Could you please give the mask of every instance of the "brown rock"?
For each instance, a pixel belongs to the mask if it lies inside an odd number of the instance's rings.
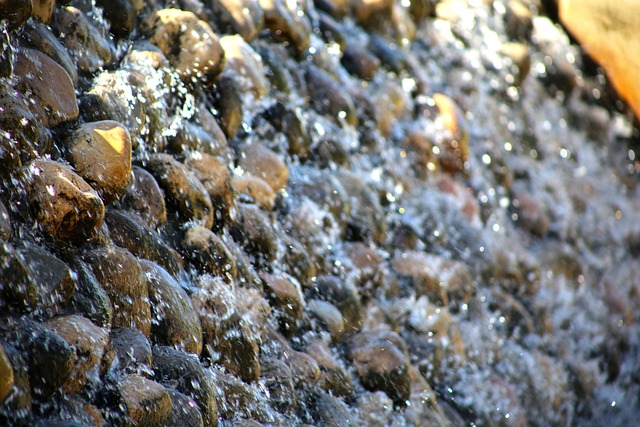
[[[8,357],[2,344],[0,342],[0,404],[2,404],[5,398],[10,394],[12,389],[14,385],[14,373],[13,368],[11,362]]]
[[[284,333],[289,333],[294,332],[297,328],[297,321],[301,318],[305,303],[299,284],[293,278],[283,274],[276,275],[263,272],[260,276],[263,281],[265,290],[274,311],[280,322],[280,326]]]
[[[268,92],[268,82],[266,78],[261,58],[258,53],[253,50],[250,45],[245,42],[241,36],[237,35],[223,36],[219,41],[224,50],[226,61],[225,70],[235,73],[240,82],[242,89],[250,92],[254,95],[255,99],[259,99],[265,96]]]
[[[4,203],[0,200],[0,239],[4,240],[6,241],[10,239],[12,231],[11,221],[11,217]]]
[[[47,233],[62,239],[85,239],[95,233],[103,223],[104,215],[104,204],[95,191],[80,177],[67,166],[50,160],[36,160],[27,166],[26,171],[29,182],[27,186],[29,197],[35,209],[36,217],[39,223]]]
[[[128,130],[118,122],[112,121],[85,123],[72,134],[67,144],[70,159],[78,174],[91,184],[100,195],[104,202],[108,204],[122,196],[131,178],[131,155],[132,145]]]
[[[181,246],[185,257],[193,263],[198,269],[213,275],[221,277],[226,281],[230,283],[237,277],[237,270],[235,261],[222,239],[220,238],[210,230],[201,226],[193,226],[187,230],[181,242]]]
[[[202,414],[197,404],[194,400],[182,393],[172,388],[166,388],[171,398],[172,404],[171,414],[165,425],[167,427],[203,427]]]
[[[380,66],[380,61],[363,46],[355,43],[348,43],[345,48],[341,59],[341,63],[347,71],[364,80],[371,80]]]
[[[24,92],[30,92],[33,97],[35,112],[40,120],[44,121],[45,126],[56,126],[65,122],[76,119],[79,115],[79,111],[76,98],[74,85],[67,71],[44,53],[29,49],[19,49],[14,66],[14,73],[18,81],[18,89]],[[56,87],[56,90],[51,90],[51,87]]]
[[[54,0],[33,0],[33,7],[32,16],[39,18],[43,23],[49,23],[51,19],[56,1]]]
[[[166,222],[167,216],[164,195],[153,175],[138,166],[132,166],[132,176],[121,200],[123,206],[132,209],[138,213],[143,220],[152,228],[156,228]]]
[[[446,172],[462,172],[469,168],[468,161],[470,155],[470,151],[468,143],[468,126],[461,109],[452,99],[445,95],[437,93],[433,95],[433,99],[440,112],[440,118],[445,129],[450,133],[449,137],[442,141],[442,146],[438,155],[438,160],[442,168]]]
[[[216,20],[217,26],[226,33],[233,34],[238,34],[249,44],[260,32],[264,25],[264,13],[257,0],[216,0],[210,2],[213,13],[213,19]]]
[[[142,373],[147,373],[151,371],[152,361],[152,353],[151,346],[146,336],[138,330],[127,327],[118,327],[111,330],[110,337],[113,350],[117,356],[118,364],[118,369],[125,372]]]
[[[167,390],[161,385],[136,374],[130,374],[121,378],[117,385],[127,418],[124,425],[131,426],[151,426],[164,425],[169,418],[171,412],[172,406],[171,398]]]
[[[327,344],[327,343],[317,339],[310,342],[303,352],[315,360],[320,369],[320,375],[318,381],[318,385],[324,390],[339,396],[351,396],[354,391],[354,387],[352,383],[352,379],[340,362],[336,358]]]
[[[270,185],[272,189],[276,192],[286,187],[289,176],[289,171],[284,161],[274,152],[259,142],[252,142],[254,143],[243,145],[239,150],[240,166],[249,173],[262,179]]]
[[[266,357],[261,360],[261,379],[268,392],[269,400],[272,406],[279,412],[286,414],[290,414],[297,408],[297,394],[294,385],[294,380],[292,371],[286,363],[280,360],[273,358]]]
[[[177,9],[163,9],[153,13],[144,19],[141,25],[142,31],[149,37],[149,41],[160,48],[185,81],[196,81],[201,80],[206,84],[211,84],[221,72],[224,66],[224,51],[221,46],[218,37],[206,22],[201,20],[191,12],[184,11]]]
[[[64,391],[70,394],[74,394],[80,391],[91,377],[99,376],[99,369],[109,341],[109,333],[107,329],[101,328],[95,325],[87,318],[77,315],[65,315],[51,319],[46,322],[46,326],[55,332],[71,346],[75,350],[77,357],[77,361],[71,374],[63,386]]]
[[[254,256],[254,262],[258,264],[269,263],[275,260],[277,253],[277,239],[270,221],[266,214],[254,205],[241,204],[238,204],[238,214],[236,220],[231,228],[230,233],[234,240],[238,242],[249,254]]]
[[[332,116],[338,124],[343,122],[352,126],[357,126],[358,120],[354,103],[349,95],[340,84],[333,79],[328,73],[314,66],[307,67],[305,75],[310,97],[315,110],[322,114],[328,114]]]
[[[13,30],[18,28],[31,17],[33,8],[32,0],[2,0],[0,3],[0,15],[9,23],[8,30]]]
[[[97,0],[97,5],[103,8],[104,18],[110,22],[109,32],[116,36],[124,38],[131,33],[136,23],[137,13],[138,11],[133,1],[129,0]]]
[[[309,299],[307,303],[307,308],[310,314],[314,316],[326,329],[331,335],[334,340],[339,340],[345,331],[345,322],[341,313],[335,305],[325,301],[313,299]]]
[[[501,53],[510,58],[517,69],[517,75],[514,83],[517,85],[521,85],[528,75],[531,67],[531,61],[528,48],[526,45],[519,43],[504,43],[500,49]]]
[[[281,0],[259,0],[260,7],[264,10],[265,23],[266,27],[270,30],[271,34],[276,40],[283,39],[290,43],[300,53],[305,52],[310,43],[311,27],[304,15],[297,10],[297,7]]]
[[[262,209],[268,211],[272,211],[274,207],[276,195],[272,188],[262,179],[250,174],[245,174],[239,176],[235,175],[232,179],[233,185],[238,192],[238,193],[247,197]]]

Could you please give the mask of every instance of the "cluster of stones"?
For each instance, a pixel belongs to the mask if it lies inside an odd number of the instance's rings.
[[[3,29],[0,50],[0,423],[34,425],[78,425],[249,426],[298,424],[319,425],[392,425],[400,416],[407,425],[454,425],[464,421],[454,405],[436,397],[432,385],[441,383],[448,369],[466,363],[465,345],[450,312],[470,302],[475,290],[474,271],[464,262],[425,252],[422,239],[408,223],[390,226],[388,189],[349,170],[355,154],[380,153],[397,126],[405,126],[397,148],[412,161],[413,186],[434,177],[441,192],[456,196],[469,223],[480,220],[480,209],[461,182],[470,169],[469,135],[463,111],[451,97],[430,91],[423,69],[400,47],[410,45],[421,25],[434,19],[455,19],[455,2],[371,0],[320,0],[295,3],[278,0],[183,0],[175,2],[126,0],[108,1],[0,0]],[[532,22],[528,7],[514,0],[506,16],[513,40],[503,50],[521,70],[517,80],[526,79],[529,59],[524,43]],[[519,208],[526,231],[544,237],[550,226],[542,205],[523,194]],[[518,425],[526,425],[526,414],[509,384],[497,377],[491,386],[508,398]],[[564,394],[568,379],[549,356],[536,353],[534,363],[542,364]],[[416,295],[416,310],[396,313],[382,302],[408,292]],[[510,277],[526,286],[535,281],[535,269],[518,260]],[[521,327],[534,328],[527,310],[503,293]],[[429,130],[411,124],[426,117],[434,124]],[[559,411],[559,398],[549,408]]]

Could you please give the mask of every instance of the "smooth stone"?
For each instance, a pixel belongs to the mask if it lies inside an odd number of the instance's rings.
[[[237,275],[237,270],[235,261],[222,239],[215,234],[210,230],[204,227],[196,225],[188,229],[185,233],[181,243],[182,250],[185,258],[195,265],[198,270],[217,276],[221,277],[226,281],[231,283]]]
[[[239,35],[229,35],[221,38],[220,43],[225,53],[226,62],[225,69],[228,72],[233,72],[238,78],[243,91],[251,92],[256,100],[261,98],[267,95],[269,88],[261,58],[259,54]]]
[[[150,261],[141,261],[141,265],[148,284],[152,318],[151,332],[155,342],[159,344],[171,346],[197,355],[201,354],[203,343],[202,330],[199,317],[188,294],[181,286],[168,272],[158,265]]]
[[[364,316],[360,298],[356,290],[345,282],[334,276],[319,276],[307,291],[308,297],[333,304],[340,311],[341,315],[344,319],[344,332],[351,333],[358,331],[362,326]]]
[[[346,172],[342,172],[336,174],[342,186],[350,198],[351,210],[347,225],[346,236],[348,240],[353,241],[373,242],[378,244],[382,243],[386,236],[386,230],[385,213],[380,204],[378,194],[366,183],[357,175]]]
[[[286,334],[290,334],[296,331],[298,321],[301,319],[305,304],[304,298],[301,291],[299,283],[291,277],[284,274],[275,275],[264,272],[259,275],[263,280],[265,292],[272,308],[272,313],[278,318],[281,330]]]
[[[15,176],[16,171],[22,168],[22,163],[19,142],[13,138],[10,132],[6,131],[4,132],[0,132],[0,181],[4,183],[4,186],[11,182],[11,178]],[[5,127],[8,123],[2,113],[9,113],[5,109],[5,104],[0,101],[0,123]]]
[[[306,307],[308,311],[331,335],[333,339],[337,341],[341,338],[345,331],[345,322],[341,313],[335,305],[325,301],[314,299],[309,299]]]
[[[326,42],[330,42],[338,44],[343,52],[346,45],[346,41],[347,37],[344,30],[343,26],[335,20],[330,16],[324,13],[319,13],[319,18],[318,27],[323,38]]]
[[[43,121],[44,125],[54,127],[77,118],[79,113],[73,81],[65,69],[45,54],[35,50],[23,48],[18,52],[14,66],[14,73],[18,81],[17,89],[26,93],[31,93],[36,116]],[[52,86],[56,87],[55,91],[49,90]]]
[[[345,369],[342,363],[338,361],[328,344],[318,338],[308,343],[303,352],[314,359],[320,370],[320,375],[318,379],[318,386],[329,393],[345,397],[351,397],[354,392],[353,380],[350,375]]]
[[[268,392],[270,404],[279,412],[286,414],[292,414],[295,410],[297,406],[297,394],[294,385],[293,373],[285,362],[274,358],[263,358],[261,361],[261,378]]]
[[[0,286],[0,304],[12,312],[14,308],[20,311],[31,311],[37,306],[39,299],[39,289],[26,263],[26,261],[11,243],[2,242],[0,245],[0,257],[3,261],[0,265],[0,276],[4,279]]]
[[[68,166],[51,160],[36,160],[26,166],[28,181],[27,189],[30,201],[34,204],[36,218],[46,233],[61,239],[83,240],[97,232],[103,222],[105,209],[102,201],[96,192],[79,176]]]
[[[298,8],[280,0],[259,0],[260,7],[264,10],[265,25],[269,30],[272,37],[277,40],[283,40],[289,43],[295,48],[298,53],[302,53],[306,51],[310,43],[310,38],[312,29],[310,24],[303,14],[299,13]]]
[[[271,426],[276,421],[275,412],[270,406],[264,392],[257,389],[257,387],[249,385],[232,375],[220,371],[211,369],[216,387],[221,419],[235,419],[243,422],[247,419],[261,420]]]
[[[449,97],[440,93],[436,93],[432,97],[440,113],[440,119],[445,129],[450,133],[450,137],[444,141],[438,156],[439,163],[443,170],[450,173],[466,171],[469,167],[468,163],[470,154],[468,125],[461,109],[455,101]]]
[[[215,155],[220,154],[228,148],[228,141],[224,131],[222,129],[220,124],[212,111],[213,107],[211,105],[202,103],[198,106],[196,118],[201,127],[215,142],[210,152],[205,149],[200,148],[193,151],[200,151],[209,154]]]
[[[151,372],[152,360],[152,352],[151,345],[145,335],[137,329],[126,327],[116,327],[111,330],[110,334],[111,346],[117,357],[117,369],[125,372],[142,374]]]
[[[211,85],[222,71],[225,63],[224,53],[218,37],[207,23],[201,20],[191,12],[184,11],[177,9],[163,9],[150,14],[141,22],[141,29],[151,43],[159,47],[179,73],[182,79],[188,82],[202,81],[205,85]]]
[[[232,140],[238,133],[241,127],[243,119],[243,91],[239,79],[234,74],[228,73],[224,73],[216,83],[213,90],[213,105],[217,111],[217,115],[220,126],[228,140]]]
[[[33,6],[32,0],[2,0],[0,3],[0,16],[7,20],[8,24],[8,30],[14,30],[20,27],[32,16]]]
[[[108,295],[91,271],[90,267],[82,262],[77,262],[71,265],[77,277],[75,292],[68,306],[71,313],[79,314],[91,320],[96,326],[110,329],[113,315],[112,305]]]
[[[346,13],[351,5],[347,0],[314,0],[314,4],[317,9],[324,12],[328,14],[334,18],[339,19],[343,18]]]
[[[310,155],[313,142],[310,132],[307,125],[296,108],[292,105],[282,102],[277,102],[266,110],[264,116],[274,128],[277,132],[281,132],[287,137],[287,151],[289,155],[294,156],[302,161],[307,159]]]
[[[255,205],[249,205],[240,203],[238,206],[238,211],[236,219],[230,230],[231,237],[242,246],[249,254],[253,256],[253,262],[259,264],[272,262],[276,259],[278,242],[270,221],[266,214]]]
[[[315,425],[325,427],[333,426],[338,427],[345,427],[358,425],[356,418],[349,410],[346,404],[331,394],[320,390],[315,390],[307,397],[313,409],[313,417]]]
[[[148,172],[144,169],[138,166],[132,166],[132,177],[120,201],[122,205],[137,212],[150,228],[156,228],[165,223],[167,218],[166,206],[163,193],[153,175]]]
[[[89,263],[95,276],[107,293],[112,303],[113,310],[112,327],[119,327],[124,326],[137,328],[148,337],[151,327],[151,315],[148,288],[141,265],[137,258],[128,251],[124,249],[113,246],[91,250],[83,255],[84,260]]]
[[[125,425],[132,426],[154,426],[165,425],[170,416],[172,405],[171,397],[166,389],[160,384],[136,374],[129,374],[118,380],[117,386],[118,390],[121,399],[123,408],[126,415]]]
[[[172,407],[170,416],[165,425],[167,427],[203,427],[202,414],[197,404],[194,400],[182,393],[172,388],[166,388],[172,401]]]
[[[56,0],[33,0],[33,5],[32,16],[39,18],[43,23],[48,24],[51,20],[53,13],[54,8],[56,4]]]
[[[310,287],[313,279],[317,274],[317,268],[315,262],[300,241],[286,234],[283,237],[283,242],[285,246],[285,250],[283,260],[286,272],[297,279],[303,289]]]
[[[349,348],[349,354],[357,373],[365,388],[374,391],[384,391],[396,404],[403,405],[410,395],[410,387],[408,349],[404,340],[394,332],[382,330],[369,330],[358,333],[350,339]]]
[[[225,33],[230,34],[239,34],[247,43],[251,43],[253,39],[257,37],[264,27],[264,12],[257,0],[208,0],[212,11],[211,15],[216,27]]]
[[[209,194],[197,177],[183,164],[174,159],[170,154],[152,154],[147,162],[146,167],[154,176],[160,186],[164,191],[167,202],[171,207],[176,208],[187,221],[194,221],[208,228],[212,227],[214,220],[214,209]]]
[[[213,131],[208,130],[203,127],[191,122],[183,122],[177,132],[175,137],[170,139],[167,147],[171,150],[178,153],[183,152],[197,154],[201,153],[214,156],[220,154],[227,147],[227,143],[225,135],[216,123],[218,129]]]
[[[372,80],[374,77],[381,64],[378,58],[369,52],[364,46],[354,43],[347,43],[341,59],[341,63],[346,70],[350,73],[364,80]]]
[[[529,74],[531,67],[531,60],[528,47],[524,44],[510,42],[512,43],[505,43],[500,47],[500,52],[509,58],[510,58],[517,70],[516,78],[514,83],[519,86],[521,85]]]
[[[272,211],[275,205],[276,195],[270,185],[262,179],[250,174],[245,174],[243,175],[234,175],[232,179],[233,185],[239,194],[242,202],[254,203],[262,209],[266,211]]]
[[[365,28],[370,29],[377,29],[389,24],[392,16],[394,2],[391,0],[354,0],[352,4],[353,12],[355,18],[358,23]]]
[[[197,404],[201,412],[204,426],[209,427],[216,426],[218,421],[218,407],[216,401],[216,390],[212,375],[203,368],[196,357],[188,355],[176,349],[169,347],[155,346],[153,350],[153,365],[154,379],[165,386],[172,387],[194,400]]]
[[[256,141],[249,144],[243,145],[238,149],[239,165],[247,172],[262,179],[270,185],[274,192],[284,189],[288,183],[289,175],[288,167],[280,156],[261,143]]]
[[[11,362],[8,357],[2,343],[0,343],[0,404],[2,404],[5,399],[11,392],[14,385],[15,380],[14,375],[14,371]]]
[[[184,269],[184,261],[178,252],[164,242],[160,237],[157,232],[144,224],[135,215],[127,212],[111,209],[106,213],[106,222],[110,229],[110,236],[112,241],[117,245],[128,250],[137,257],[155,262],[163,267],[172,274],[177,275]]]
[[[13,378],[12,385],[8,395],[0,403],[0,423],[7,425],[15,425],[24,424],[32,412],[32,406],[33,402],[28,371],[28,365],[25,359],[27,355],[19,348],[16,348],[16,343],[2,342],[0,345],[3,349],[11,369],[11,374]]]
[[[524,41],[529,39],[531,35],[533,27],[533,14],[527,5],[520,0],[510,0],[506,3],[505,20],[506,27],[505,29],[508,36],[513,40],[519,40]]]
[[[109,31],[117,37],[124,38],[128,36],[135,27],[137,15],[137,11],[134,3],[130,0],[97,0],[96,5],[103,8],[104,17],[110,24]]]
[[[98,122],[86,123],[73,132],[67,143],[69,158],[77,173],[86,181],[91,184],[107,205],[123,195],[131,177],[131,168],[132,144],[128,130],[120,123],[113,121],[102,121]]]
[[[234,181],[229,167],[221,158],[203,153],[192,153],[185,161],[185,165],[193,171],[209,194],[214,210],[214,229],[219,230],[230,223],[234,220],[236,205],[236,190],[233,184]]]
[[[95,73],[112,62],[115,58],[114,47],[87,18],[85,14],[77,8],[72,6],[66,6],[64,7],[56,8],[53,21],[52,26],[59,36],[65,34],[61,38],[61,42],[67,49],[70,55],[75,59],[78,71],[88,74]]]
[[[344,123],[351,126],[357,126],[358,120],[354,103],[346,90],[332,77],[325,71],[313,66],[309,66],[306,70],[305,75],[312,106],[318,113],[330,115],[339,124]]]
[[[70,345],[74,349],[77,356],[77,360],[73,370],[63,386],[64,391],[70,394],[74,394],[80,391],[91,379],[96,380],[99,376],[100,365],[107,348],[109,341],[109,333],[107,329],[96,326],[87,318],[77,315],[63,315],[48,320],[45,325],[56,333]]]

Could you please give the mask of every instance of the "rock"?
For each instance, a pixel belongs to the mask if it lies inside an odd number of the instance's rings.
[[[347,1],[343,0],[317,0],[313,2],[317,9],[326,13],[336,19],[342,19],[347,12],[350,5]]]
[[[283,238],[285,246],[285,251],[283,259],[287,272],[298,280],[302,288],[308,288],[317,273],[317,268],[311,257],[302,244],[291,236],[285,235]]]
[[[126,416],[125,425],[138,426],[146,426],[165,425],[170,416],[172,408],[172,401],[168,391],[162,385],[150,380],[136,374],[128,374],[119,380],[117,386],[120,397]]]
[[[117,37],[123,38],[129,35],[135,27],[138,10],[137,11],[134,3],[130,0],[118,0],[114,1],[100,0],[95,3],[103,9],[104,18],[110,22],[109,31]]]
[[[523,41],[530,38],[533,27],[533,16],[528,6],[520,0],[509,0],[506,5],[505,19],[507,35],[513,40],[518,40]]]
[[[4,403],[5,398],[10,394],[12,389],[14,385],[14,371],[11,362],[8,357],[1,342],[0,345],[0,404]]]
[[[302,352],[294,350],[284,336],[274,329],[269,327],[268,334],[268,338],[263,347],[265,350],[261,357],[271,357],[285,362],[291,372],[294,385],[298,386],[316,383],[320,377],[320,369],[317,362],[310,356]]]
[[[24,259],[18,251],[9,243],[3,242],[0,245],[0,259],[2,259],[0,266],[0,277],[3,277],[3,281],[0,285],[0,305],[10,310],[15,307],[18,311],[29,311],[34,309],[37,305],[39,297],[39,289]]]
[[[304,18],[304,14],[296,7],[280,0],[259,0],[259,6],[264,10],[265,25],[270,31],[272,37],[279,41],[283,39],[291,44],[296,50],[300,54],[306,51],[310,43],[311,27],[308,21]]]
[[[114,246],[96,249],[88,252],[83,255],[84,260],[90,264],[94,274],[107,293],[111,301],[113,309],[112,327],[118,327],[124,326],[137,328],[148,337],[151,327],[151,317],[148,288],[140,263],[129,251]]]
[[[279,321],[281,330],[286,334],[290,334],[297,329],[297,323],[301,318],[305,303],[299,284],[291,277],[284,274],[275,275],[264,272],[260,276],[263,281],[266,295],[270,302],[274,313]]]
[[[0,175],[0,181],[4,183],[4,186],[11,182],[11,178],[17,170],[23,168],[18,145],[18,141],[12,138],[10,132],[0,132],[0,166],[1,170]],[[8,121],[6,116],[2,113],[8,113],[12,115],[11,112],[5,110],[6,105],[0,98],[0,106],[3,108],[0,112],[0,123],[2,126],[6,126]],[[29,156],[36,154],[37,153],[32,152],[28,154],[23,152]],[[14,116],[8,120],[13,121],[16,117]]]
[[[115,244],[123,248],[128,250],[137,257],[149,260],[159,264],[172,274],[177,275],[184,269],[184,261],[178,252],[166,244],[159,236],[157,232],[142,223],[136,216],[129,213],[113,209],[111,209],[107,212],[106,221],[110,228],[110,237]]]
[[[52,25],[60,38],[62,43],[67,49],[77,65],[78,71],[88,74],[93,73],[110,64],[114,57],[114,48],[106,38],[100,32],[87,18],[83,12],[77,8],[72,6],[64,6],[56,9]]]
[[[109,297],[91,271],[88,265],[81,262],[77,262],[71,265],[77,277],[75,292],[69,304],[70,312],[82,315],[92,321],[96,326],[110,329],[113,315],[112,305]]]
[[[364,318],[363,311],[359,296],[356,290],[343,281],[333,276],[319,276],[308,291],[309,298],[313,298],[331,303],[339,309],[341,314],[344,319],[344,328],[345,332],[350,333],[360,330]]]
[[[241,196],[241,199],[248,198],[250,202],[254,203],[264,210],[269,211],[273,210],[275,203],[276,195],[270,185],[262,179],[253,175],[247,174],[232,177],[233,186]]]
[[[7,18],[8,26],[7,30],[13,30],[20,27],[32,16],[33,6],[32,0],[3,0],[0,4],[0,16]]]
[[[36,218],[41,226],[48,234],[61,239],[70,239],[80,241],[89,237],[99,229],[104,219],[104,204],[95,191],[79,176],[67,166],[51,160],[36,160],[27,165],[25,171],[28,179],[27,190],[29,198],[35,209]]]
[[[276,192],[286,187],[289,176],[289,172],[287,167],[283,160],[274,152],[259,142],[254,142],[250,144],[243,145],[238,149],[239,165],[247,172],[262,179],[270,185],[274,192]]]
[[[330,333],[332,338],[337,341],[340,339],[345,331],[345,322],[342,315],[336,306],[328,302],[314,299],[309,299],[307,305],[307,309],[320,323]]]
[[[141,22],[141,29],[151,43],[159,47],[169,60],[172,66],[176,68],[183,80],[187,82],[194,82],[201,81],[206,85],[212,84],[224,68],[224,51],[221,46],[218,37],[207,23],[201,20],[191,12],[184,11],[177,9],[163,9],[150,14]]]
[[[333,426],[340,427],[345,427],[355,425],[359,425],[354,415],[351,414],[345,403],[328,393],[319,390],[313,392],[308,395],[309,405],[313,410],[314,425],[325,427]]]
[[[313,108],[320,114],[327,114],[333,117],[336,123],[340,124],[344,123],[355,127],[358,121],[354,103],[350,96],[338,82],[337,82],[325,71],[313,66],[309,66],[306,70],[305,75],[310,97]]]
[[[117,358],[118,363],[117,368],[122,371],[141,374],[151,372],[152,360],[152,353],[151,346],[146,336],[137,329],[126,327],[118,327],[111,330],[110,336],[111,344]]]
[[[72,372],[63,386],[64,391],[70,394],[74,394],[78,392],[89,382],[91,378],[98,378],[100,365],[107,348],[109,341],[109,333],[106,329],[96,326],[88,319],[78,315],[66,315],[53,318],[47,321],[45,325],[56,333],[70,345],[76,353],[77,361]]]
[[[520,86],[524,81],[528,75],[531,67],[531,61],[528,48],[526,45],[519,43],[505,43],[500,47],[500,52],[509,58],[510,58],[517,70],[516,77],[514,84]]]
[[[357,405],[358,411],[360,415],[360,421],[365,425],[373,427],[384,427],[392,424],[392,416],[394,403],[384,392],[379,391],[371,393],[364,393],[358,398]]]
[[[215,387],[212,376],[200,364],[198,359],[173,348],[157,346],[153,350],[153,361],[154,379],[162,384],[176,389],[196,402],[201,412],[204,426],[208,427],[217,425],[218,415],[218,408],[216,402]]]
[[[463,172],[469,168],[468,162],[470,154],[469,144],[468,146],[469,135],[468,126],[461,109],[452,99],[445,95],[436,92],[432,97],[440,113],[440,118],[444,127],[451,135],[442,141],[442,145],[437,156],[440,165],[445,172]]]
[[[261,379],[264,383],[264,385],[268,391],[269,399],[272,406],[278,411],[285,414],[292,414],[295,410],[297,406],[297,397],[292,372],[284,361],[271,358],[265,358],[261,360]]]
[[[255,262],[259,264],[265,263],[269,263],[275,260],[277,249],[277,240],[270,222],[267,216],[255,205],[238,204],[238,212],[236,220],[231,228],[230,233],[234,240],[238,242],[249,254],[253,255]]]
[[[349,353],[357,374],[365,388],[373,391],[382,390],[398,405],[403,405],[410,395],[410,385],[408,351],[407,345],[402,338],[393,332],[382,330],[367,330],[359,333],[351,338],[349,346]]]
[[[172,346],[197,355],[202,351],[203,339],[199,317],[187,293],[180,285],[168,272],[158,265],[149,261],[141,261],[141,265],[148,284],[152,316],[152,326],[151,331],[157,343]]]
[[[33,7],[32,16],[39,18],[43,23],[47,24],[50,22],[56,2],[55,0],[33,0]]]
[[[226,60],[225,70],[234,74],[239,80],[241,88],[245,91],[251,92],[256,100],[261,98],[267,95],[269,88],[261,58],[240,35],[232,35],[221,37],[220,42],[223,49]]]
[[[215,211],[214,218],[214,228],[218,230],[231,223],[234,219],[236,206],[236,194],[231,173],[228,166],[219,157],[215,157],[204,153],[194,153],[186,159],[185,165],[195,173],[208,193]]]
[[[167,388],[172,404],[171,414],[165,425],[167,427],[203,427],[202,415],[196,402],[184,394],[172,388]]]
[[[77,118],[79,113],[73,82],[65,69],[45,54],[31,49],[21,49],[16,56],[16,61],[14,65],[14,73],[18,81],[17,89],[25,93],[30,93],[32,97],[32,107],[36,116],[43,121],[44,125],[53,127]],[[49,85],[53,85],[58,89],[51,91]]]
[[[525,230],[538,237],[544,237],[549,231],[551,221],[548,213],[549,209],[539,200],[533,195],[521,190],[519,192],[516,188],[514,191],[513,205],[516,215],[516,223]]]
[[[56,391],[58,391],[69,378],[73,371],[77,360],[75,351],[59,335],[37,322],[22,316],[22,318],[4,318],[0,323],[0,338],[4,344],[9,343],[19,351],[26,361],[31,394],[34,398],[44,402],[48,401]]]
[[[313,142],[307,124],[301,117],[298,110],[291,105],[281,102],[277,102],[264,112],[264,116],[274,128],[277,132],[281,132],[287,137],[287,151],[291,156],[295,156],[302,161],[309,157]]]
[[[326,42],[338,44],[343,51],[346,45],[346,35],[343,26],[331,17],[331,16],[324,13],[318,13],[318,27],[323,38]]]
[[[373,242],[379,244],[383,241],[386,236],[385,212],[380,205],[378,194],[371,189],[360,177],[350,173],[344,172],[336,174],[337,177],[350,198],[351,211],[347,226],[346,234],[347,240],[356,241]]]
[[[86,181],[91,184],[101,197],[106,205],[122,196],[131,178],[131,162],[132,144],[128,130],[118,122],[112,121],[103,121],[84,124],[73,133],[67,143],[69,158],[77,173]]]
[[[155,154],[150,156],[146,166],[158,182],[160,186],[164,191],[168,203],[171,207],[176,208],[187,221],[194,221],[210,229],[213,224],[214,212],[211,200],[208,193],[196,176],[181,163],[175,160],[170,154]]]
[[[243,122],[243,92],[240,83],[236,77],[229,73],[223,75],[215,85],[213,92],[213,102],[221,128],[226,136],[227,140],[232,140],[238,133]]]
[[[19,349],[15,347],[15,343],[11,344],[6,342],[0,344],[7,359],[8,367],[12,372],[3,371],[12,376],[13,380],[9,395],[5,397],[3,401],[0,401],[0,422],[7,425],[24,423],[31,414],[32,404],[32,399],[30,383],[28,373],[28,366],[25,359],[26,355]],[[8,379],[8,377],[3,376],[2,379]]]
[[[218,29],[227,34],[239,34],[247,43],[251,43],[254,38],[259,34],[264,26],[264,13],[257,0],[209,0],[212,10],[212,18],[215,22]]]
[[[394,2],[390,0],[355,0],[352,5],[354,15],[358,23],[365,28],[372,29],[377,29],[384,28],[384,24],[388,25],[393,12],[393,8]]]
[[[236,263],[231,254],[222,240],[210,230],[201,226],[194,226],[187,229],[181,242],[181,246],[185,257],[195,265],[200,270],[223,278],[231,284],[237,275]]]
[[[220,411],[220,417],[223,419],[240,419],[241,424],[246,419],[256,419],[268,423],[273,423],[276,419],[275,414],[268,401],[264,393],[258,391],[256,387],[246,384],[232,375],[226,374],[218,370],[212,370],[216,387]]]
[[[156,228],[166,222],[167,216],[166,207],[163,193],[154,177],[144,169],[137,166],[132,166],[132,176],[121,200],[122,205],[137,212],[150,228]]]
[[[353,380],[340,361],[336,358],[327,344],[319,339],[314,339],[305,348],[304,353],[308,355],[314,359],[320,369],[320,375],[318,379],[318,385],[324,390],[338,396],[351,397],[354,392]]]
[[[216,123],[217,128],[212,131],[205,128],[194,123],[183,121],[174,138],[170,139],[168,146],[171,150],[178,153],[183,152],[191,152],[191,158],[201,154],[214,156],[221,154],[227,146],[227,143],[225,135]],[[215,121],[215,117],[211,120]]]
[[[67,50],[53,33],[47,25],[32,19],[23,29],[21,36],[27,46],[45,54],[62,66],[69,75],[74,86],[78,83],[78,73],[76,66]]]
[[[366,48],[355,43],[347,43],[341,59],[341,64],[352,74],[364,80],[372,80],[375,74],[380,66],[380,62],[378,58],[368,52]]]

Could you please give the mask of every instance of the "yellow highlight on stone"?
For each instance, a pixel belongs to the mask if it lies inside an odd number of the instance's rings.
[[[108,129],[94,129],[94,132],[102,138],[119,154],[124,154],[126,149],[125,145],[126,137],[124,128],[118,126]]]

